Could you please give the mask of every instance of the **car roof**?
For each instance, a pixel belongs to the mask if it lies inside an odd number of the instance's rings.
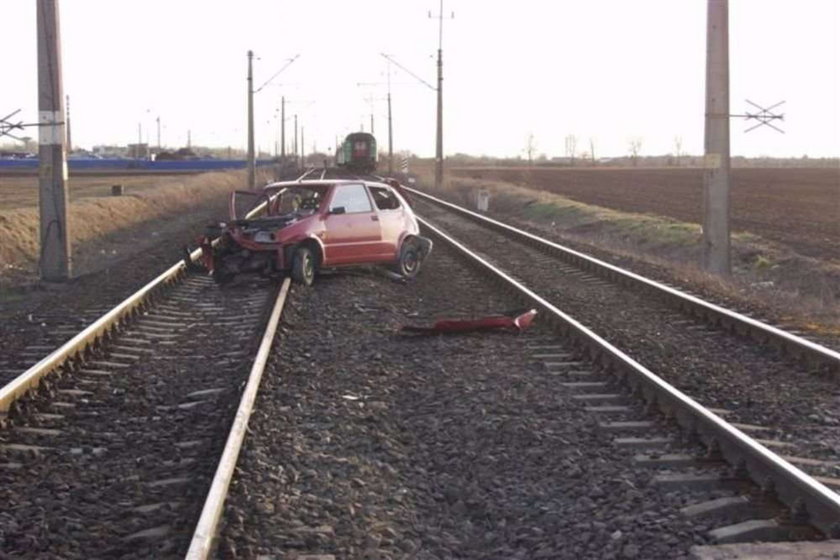
[[[384,187],[391,187],[383,182],[357,179],[345,179],[323,180],[286,181],[275,182],[265,185],[264,190],[298,186],[327,186],[343,184],[357,184],[362,183],[369,186]]]

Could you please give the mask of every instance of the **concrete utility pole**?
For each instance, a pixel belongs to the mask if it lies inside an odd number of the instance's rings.
[[[66,116],[65,123],[66,121],[67,141],[67,152],[72,153],[73,146],[72,142],[71,129],[70,108],[70,104],[69,95],[65,96],[66,104]]]
[[[439,27],[439,45],[437,63],[437,115],[436,138],[435,179],[435,188],[440,189],[442,185],[444,172],[443,151],[443,110],[442,106],[443,100],[442,90],[443,80],[442,42],[443,18],[443,0],[440,0]]]
[[[728,276],[731,272],[729,210],[730,185],[729,90],[728,19],[728,0],[708,0],[706,82],[705,157],[703,205],[703,233],[704,267],[708,272]]]
[[[160,119],[159,115],[156,119],[157,131],[157,148],[158,152],[160,152],[162,147],[161,142],[161,128]]]
[[[389,91],[387,95],[388,117],[388,155],[389,159],[388,164],[388,169],[389,175],[393,175],[393,147],[392,124],[391,97],[389,85]]]
[[[64,117],[60,33],[58,0],[37,0],[38,81],[39,133],[39,197],[40,219],[40,278],[45,281],[67,281],[71,275],[71,253],[68,212],[66,146],[67,138]]]
[[[285,98],[284,95],[281,99],[281,159],[285,160],[286,151],[285,130]]]
[[[300,154],[302,165],[304,168],[306,164],[305,157],[305,141],[304,137],[305,127],[301,126],[300,133],[301,140],[300,145]]]
[[[298,165],[298,117],[296,113],[294,116],[294,141],[293,145],[294,149],[296,168]]]
[[[247,187],[253,190],[256,186],[256,166],[255,157],[254,134],[253,83],[252,65],[253,57],[253,51],[249,50],[247,53],[248,61],[248,73],[247,77],[248,97],[248,126],[247,149]]]

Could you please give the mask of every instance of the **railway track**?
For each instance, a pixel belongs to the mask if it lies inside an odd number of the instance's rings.
[[[104,557],[143,558],[167,556],[185,548],[230,423],[251,352],[262,331],[268,301],[278,293],[276,284],[268,280],[246,281],[222,292],[208,276],[187,271],[184,263],[177,263],[124,301],[109,310],[0,389],[0,494],[8,506],[0,515],[0,557]],[[31,360],[34,352],[48,350],[42,344],[29,347],[18,360]],[[67,327],[52,334],[57,337],[68,336]]]
[[[627,396],[604,391],[618,376],[629,392],[636,392],[654,409],[677,421],[693,439],[701,436],[713,455],[726,457],[741,477],[748,476],[796,510],[800,520],[808,519],[827,534],[836,536],[840,527],[838,480],[837,424],[830,414],[840,396],[833,379],[813,378],[814,370],[839,371],[840,353],[791,334],[608,265],[415,191],[416,196],[450,212],[449,216],[423,205],[430,215],[470,244],[471,248],[492,259],[548,299],[537,303],[575,309],[576,319],[561,319],[563,333],[577,338],[594,360],[603,362],[599,376],[585,372],[565,385],[571,389],[597,393],[580,398],[598,404],[592,411],[603,417],[626,414],[628,409],[620,404]],[[634,354],[640,362],[653,362],[676,387],[682,386],[707,406],[700,406],[650,377],[650,370],[635,379],[644,368],[628,354]],[[650,423],[602,421],[604,428],[644,434]],[[672,456],[654,460],[640,454],[639,461],[661,466],[695,462],[697,458]],[[594,344],[581,320],[620,343],[623,353],[602,339]],[[757,534],[773,523],[743,525],[729,529],[733,540],[743,537],[755,528]],[[639,316],[653,328],[639,329],[639,320],[622,321],[624,315]],[[798,400],[787,410],[777,409],[786,398]],[[825,410],[830,416],[804,415],[803,410]],[[724,511],[732,505],[725,502],[706,506]],[[595,305],[575,305],[580,298],[597,300]],[[782,359],[777,349],[782,347],[793,359]],[[805,489],[813,496],[809,499],[800,493]],[[665,306],[672,305],[681,313],[674,313]],[[801,395],[779,395],[788,390]],[[463,217],[474,220],[465,227]],[[798,469],[811,471],[813,479]],[[745,364],[729,368],[732,362]],[[460,218],[452,220],[453,210]],[[771,448],[785,458],[776,457]]]
[[[69,370],[15,408],[1,434],[5,499],[14,505],[0,516],[1,551],[76,556],[180,557],[191,538],[188,558],[209,558],[221,529],[222,554],[325,550],[356,557],[365,554],[421,554],[426,542],[440,556],[468,549],[499,557],[588,557],[605,531],[610,555],[636,558],[643,550],[671,551],[686,547],[681,539],[722,543],[749,540],[814,539],[837,536],[840,499],[829,487],[837,463],[817,444],[812,425],[784,426],[785,412],[760,425],[734,401],[747,395],[735,376],[705,393],[700,380],[713,379],[700,357],[720,367],[720,353],[694,354],[694,371],[669,383],[642,365],[651,356],[670,375],[675,370],[673,341],[661,337],[653,354],[646,329],[631,332],[627,323],[610,329],[596,310],[581,319],[578,299],[596,299],[615,318],[624,315],[613,296],[636,310],[651,296],[608,295],[616,286],[587,272],[559,267],[574,283],[559,282],[555,258],[422,207],[436,221],[423,226],[454,252],[434,255],[443,262],[434,272],[471,295],[459,312],[474,313],[518,300],[540,308],[543,326],[513,341],[472,339],[489,354],[503,349],[497,360],[428,378],[454,394],[429,398],[429,389],[418,386],[441,357],[413,353],[387,329],[371,329],[363,317],[370,312],[394,320],[429,319],[447,311],[433,300],[440,286],[423,296],[433,307],[411,312],[404,295],[370,280],[351,301],[340,287],[316,347],[299,347],[285,360],[268,358],[273,333],[263,336],[251,373],[245,371],[263,323],[275,328],[289,288],[285,283],[266,322],[266,302],[277,290],[259,282],[241,290],[217,290],[205,276],[184,275],[179,284],[156,290],[156,304],[128,305],[122,326],[82,333],[87,340],[99,340],[82,353],[44,358],[41,368]],[[832,386],[811,372],[832,367],[810,349],[760,360],[767,348],[743,350],[743,339],[690,318],[659,302],[666,310],[643,310],[643,323],[667,317],[695,338],[677,338],[687,355],[698,344],[721,344],[724,352],[748,351],[751,367],[772,366],[774,379],[812,380],[814,394]],[[678,521],[654,508],[644,522],[675,534],[646,536],[623,514],[614,530],[609,507],[630,511],[648,506],[652,496],[643,483],[668,497],[666,509],[678,501],[683,509]],[[319,380],[322,370],[361,359],[376,366],[362,369],[363,394],[354,375]],[[582,532],[589,535],[567,549],[540,530],[523,537],[527,525]],[[377,459],[365,467],[338,460],[347,449],[339,436],[360,428],[348,450],[364,458],[373,446]],[[255,400],[257,447],[246,450],[236,479],[234,469]],[[573,448],[586,421],[613,450]],[[607,492],[591,483],[613,456],[632,460],[606,470],[620,484]],[[417,346],[476,359],[459,344],[430,340]],[[346,498],[355,545],[336,545],[349,529],[341,522],[338,500]],[[476,422],[476,413],[498,423],[497,432],[459,433]],[[280,456],[266,456],[284,437],[277,423],[293,432],[294,443]],[[250,502],[275,496],[283,506],[259,502],[257,520],[242,521]],[[565,508],[596,520],[571,528],[560,512]],[[284,401],[285,384],[301,382],[301,401]],[[311,494],[323,469],[330,501]],[[584,510],[562,501],[585,485]],[[252,523],[275,533],[260,544],[248,531]],[[437,457],[441,434],[447,442],[464,434],[467,439]],[[268,397],[256,396],[265,364],[270,368]],[[347,350],[342,336],[366,339],[365,351]],[[470,275],[456,271],[456,259],[465,259],[481,272]],[[446,234],[440,224],[479,248],[482,257]],[[437,527],[420,527],[418,511],[436,518]],[[515,503],[516,523],[508,528],[504,509]],[[0,395],[6,403],[24,390],[5,387]],[[541,260],[551,275],[548,285],[535,273]],[[403,426],[391,435],[365,426],[392,428],[395,421]],[[625,329],[621,349],[606,340]],[[721,403],[709,397],[722,387],[730,392]],[[455,537],[459,515],[469,539]],[[403,472],[423,473],[413,488]],[[571,428],[557,417],[572,414],[578,424]],[[508,477],[524,476],[528,485],[509,485]],[[487,288],[483,276],[488,274],[503,290]],[[480,525],[494,516],[502,520],[490,530]],[[247,350],[227,350],[232,336]],[[483,388],[457,396],[471,381]],[[391,359],[407,350],[410,363]],[[224,505],[230,487],[235,491],[226,513]],[[689,383],[694,401],[678,389]],[[293,498],[277,498],[276,492],[292,491]],[[643,341],[624,347],[628,337]],[[409,398],[395,388],[407,385]],[[373,510],[357,501],[373,500]],[[441,476],[448,487],[435,489]],[[353,408],[336,407],[330,398]]]

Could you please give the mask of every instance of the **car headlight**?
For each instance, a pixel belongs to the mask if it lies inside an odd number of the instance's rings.
[[[275,241],[275,236],[273,232],[265,231],[258,231],[254,233],[253,239],[255,242],[270,243]]]

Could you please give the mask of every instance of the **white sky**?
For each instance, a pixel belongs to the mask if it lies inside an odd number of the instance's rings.
[[[369,125],[371,106],[364,97],[374,97],[375,131],[382,147],[387,146],[385,88],[387,62],[378,53],[385,52],[430,83],[434,83],[438,25],[426,12],[438,12],[438,0],[223,0],[60,0],[65,93],[70,94],[74,145],[135,142],[142,122],[144,141],[156,142],[154,118],[161,116],[164,145],[184,146],[189,128],[194,145],[246,146],[246,51],[255,50],[255,87],[260,85],[297,53],[301,57],[256,97],[257,145],[272,153],[278,135],[275,117],[281,94],[289,98],[287,139],[291,139],[291,115],[298,112],[308,146],[331,147],[336,137]],[[682,136],[684,153],[703,153],[706,0],[521,0],[503,3],[484,0],[446,0],[443,12],[456,14],[444,23],[444,152],[511,156],[522,155],[529,132],[535,135],[538,152],[562,157],[566,135],[577,135],[579,151],[587,149],[593,137],[597,156],[626,155],[630,138],[641,138],[643,155],[673,152],[675,136]],[[784,135],[765,128],[744,135],[748,123],[732,119],[732,152],[736,155],[840,157],[840,0],[730,0],[731,111],[743,114],[748,99],[766,106],[785,99]],[[0,69],[0,117],[19,107],[29,123],[37,116],[35,0],[0,0]],[[392,87],[395,150],[409,149],[424,157],[434,154],[435,93],[393,66]],[[383,85],[360,87],[357,83],[379,82]]]

